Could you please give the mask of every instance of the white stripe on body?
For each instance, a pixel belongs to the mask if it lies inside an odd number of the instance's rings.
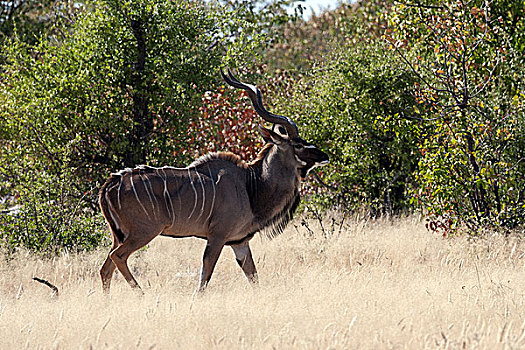
[[[197,175],[200,183],[203,195],[202,202],[201,210],[199,215],[197,219],[197,221],[200,219],[203,213],[206,201],[205,194],[205,189],[200,173],[196,170]]]
[[[195,194],[194,205],[194,206],[189,216],[188,215],[188,220],[191,218],[195,210],[197,205],[198,195],[191,176],[190,168],[188,168],[188,175],[190,182],[192,188]]]
[[[121,187],[123,182],[123,178],[124,177],[120,176],[120,180],[117,193],[117,198],[118,204],[120,211],[122,208],[120,199],[120,195]]]
[[[163,171],[166,177],[167,180],[169,177],[164,170],[165,169],[170,170],[171,172],[172,177],[176,178],[176,173],[173,172],[176,170],[184,170],[180,168],[166,167],[162,167]],[[178,215],[181,216],[182,210],[182,202],[180,194],[177,195],[178,203]],[[174,209],[173,200],[170,195],[170,202],[173,214],[172,223],[170,227],[174,226],[175,217],[176,217]]]
[[[108,195],[108,191],[106,191],[105,196],[105,198],[108,204],[110,215],[112,220],[115,224],[118,230],[119,228],[120,230],[120,226],[118,221],[116,217],[115,217],[113,204],[111,202]]]
[[[160,205],[158,201],[157,197],[154,192],[151,182],[149,178],[145,173],[144,176],[146,178],[147,184],[148,184],[156,204],[157,208],[158,208],[157,211],[159,214],[160,216]]]
[[[130,183],[134,192],[136,198],[138,202],[148,217],[150,220],[151,218],[149,214],[144,206],[141,202],[139,198],[135,187],[133,181],[133,174],[130,174]]]
[[[174,211],[171,197],[167,188],[167,176],[164,169],[158,169],[163,171],[161,176],[159,172],[159,174],[163,180],[164,184],[164,189],[163,193],[165,201],[167,211],[168,211],[169,218],[170,218],[172,222],[171,226],[173,226],[175,215]],[[169,206],[168,203],[168,199],[169,201]]]
[[[206,223],[209,220],[212,214],[214,206],[216,195],[216,191],[215,182],[213,179],[213,177],[208,163],[207,165],[211,181],[213,188],[213,196],[209,214],[206,219]]]
[[[139,178],[140,178],[145,189],[149,199],[152,206],[153,215],[156,220],[157,218],[156,212],[155,210],[155,206],[153,202],[153,200],[148,188],[147,184],[144,180],[144,179],[143,175],[139,173]],[[144,176],[146,176],[145,174]]]

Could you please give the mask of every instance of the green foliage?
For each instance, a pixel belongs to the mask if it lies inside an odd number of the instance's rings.
[[[296,99],[290,108],[282,107],[286,114],[307,113],[300,121],[304,133],[318,144],[331,152],[332,168],[324,172],[324,179],[329,183],[328,202],[355,209],[363,205],[374,213],[419,209],[427,216],[429,229],[450,231],[465,228],[472,233],[478,233],[485,228],[510,229],[523,225],[525,216],[524,108],[524,42],[525,6],[523,2],[499,1],[488,3],[481,1],[464,2],[452,0],[389,4],[378,1],[362,2],[326,13],[305,24],[299,22],[286,27],[284,32],[291,36],[289,42],[297,45],[275,47],[281,65],[300,71],[319,64],[303,78],[301,72],[292,78],[277,70],[285,83],[279,82],[274,88],[283,106]]]
[[[35,42],[41,33],[51,33],[55,24],[60,21],[69,19],[80,6],[81,2],[72,3],[64,0],[13,0],[9,1],[0,1],[0,42],[16,33],[20,37],[27,42]]]
[[[18,194],[17,206],[0,214],[0,241],[5,253],[12,253],[19,247],[23,247],[32,251],[50,255],[55,254],[64,249],[71,251],[87,251],[98,247],[107,235],[107,230],[101,219],[101,215],[87,208],[85,199],[90,193],[79,196],[76,191],[69,183],[65,173],[61,174],[61,178],[56,178],[48,173],[37,173],[32,169],[18,172],[20,181],[24,181],[32,186],[17,186]]]
[[[479,233],[485,228],[510,229],[525,224],[525,164],[524,160],[525,138],[523,132],[525,96],[523,92],[524,73],[523,62],[524,53],[522,32],[515,32],[524,25],[523,11],[525,4],[514,4],[507,13],[507,1],[488,3],[481,1],[462,2],[446,1],[431,7],[417,7],[397,6],[390,17],[392,30],[386,35],[393,49],[413,72],[417,81],[412,92],[420,104],[428,107],[426,112],[413,111],[413,116],[425,121],[429,128],[420,143],[422,157],[416,179],[420,185],[415,194],[417,204],[427,212],[430,219],[429,228],[448,231],[466,227],[473,233]],[[416,59],[408,59],[408,53]]]
[[[413,173],[417,168],[419,153],[417,147],[424,126],[405,117],[403,110],[412,108],[416,103],[410,92],[414,76],[394,55],[385,51],[381,34],[387,20],[382,14],[389,11],[391,5],[382,1],[364,1],[348,5],[342,5],[333,11],[328,11],[312,17],[308,22],[299,21],[286,25],[283,29],[281,43],[271,48],[273,59],[268,65],[269,70],[275,69],[276,76],[269,85],[271,92],[277,95],[284,114],[292,116],[300,125],[302,134],[324,150],[330,152],[331,164],[320,170],[322,177],[329,185],[324,187],[311,182],[306,193],[324,195],[315,197],[329,207],[335,205],[345,210],[357,210],[364,209],[373,216],[400,212],[409,209],[409,190],[414,186]]]
[[[211,69],[220,63],[220,53],[206,50],[217,34],[215,13],[209,14],[203,8],[180,2],[169,3],[162,1],[134,2],[124,6],[117,2],[108,1],[80,18],[73,29],[64,36],[59,44],[47,39],[36,46],[29,46],[15,39],[5,47],[9,63],[5,66],[6,77],[2,85],[2,132],[6,141],[21,145],[43,163],[38,165],[51,171],[73,168],[78,177],[98,182],[107,170],[148,162],[149,158],[157,156],[169,157],[169,147],[175,147],[168,136],[178,133],[188,120],[189,106],[200,100],[200,94],[213,79]]]
[[[402,67],[394,57],[381,51],[381,45],[368,40],[355,40],[351,46],[346,47],[331,58],[330,62],[305,80],[294,94],[298,99],[287,112],[288,116],[301,113],[297,119],[306,138],[330,154],[330,164],[328,170],[322,169],[324,179],[331,184],[332,189],[325,200],[331,205],[335,204],[347,210],[356,210],[365,206],[372,215],[391,214],[406,208],[408,203],[407,190],[411,185],[410,175],[416,169],[418,160],[417,143],[420,129],[417,123],[399,117],[398,110],[414,105],[414,99],[407,92],[413,81],[412,75]]]
[[[43,214],[51,218],[39,235],[55,237],[51,241],[34,236],[37,241],[17,239],[16,221],[3,221],[4,240],[13,244],[28,244],[30,248],[51,249],[51,242],[68,247],[76,240],[57,239],[61,234],[82,237],[89,235],[99,238],[94,221],[97,213],[96,191],[110,172],[140,164],[165,165],[181,165],[189,161],[187,150],[195,146],[186,136],[189,125],[197,118],[202,96],[219,78],[218,67],[225,56],[224,44],[237,53],[236,58],[227,58],[233,62],[237,59],[247,60],[259,39],[231,41],[227,26],[244,23],[241,17],[232,18],[225,10],[194,1],[165,1],[161,0],[127,1],[108,0],[97,2],[92,10],[79,14],[71,27],[65,28],[60,36],[44,37],[34,46],[14,37],[1,48],[7,60],[1,69],[4,73],[0,85],[0,170],[2,186],[0,193],[17,196],[30,233],[42,229],[35,222],[44,222]],[[79,223],[88,220],[83,234],[73,231],[81,227],[67,218],[77,205],[81,207],[74,212],[82,214]],[[34,189],[61,188],[60,192]],[[51,214],[50,202],[59,203]],[[62,225],[67,222],[72,225],[69,231]],[[64,229],[51,234],[55,227]]]

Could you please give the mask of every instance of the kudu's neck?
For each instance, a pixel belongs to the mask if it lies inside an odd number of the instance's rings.
[[[249,168],[257,174],[260,183],[273,188],[281,188],[288,190],[292,190],[299,186],[299,179],[298,172],[295,165],[286,154],[279,150],[278,146],[271,144],[267,144],[261,151],[255,161],[249,164]]]
[[[248,165],[248,187],[250,191],[250,202],[252,210],[256,217],[271,217],[282,211],[286,207],[295,200],[300,182],[298,173],[293,163],[291,163],[276,145],[267,144],[259,154],[256,160]]]

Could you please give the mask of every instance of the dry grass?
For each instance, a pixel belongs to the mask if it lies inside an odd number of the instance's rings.
[[[283,235],[271,241],[255,238],[252,245],[261,281],[258,288],[249,287],[229,248],[223,252],[209,287],[204,294],[193,298],[204,242],[192,239],[174,240],[159,237],[146,249],[131,257],[130,265],[146,294],[142,297],[133,293],[119,274],[114,279],[110,297],[102,295],[98,272],[107,252],[103,250],[83,255],[66,255],[47,262],[22,254],[9,264],[2,262],[0,269],[0,349],[47,348],[71,349],[76,348],[157,349],[186,348],[249,348],[364,349],[483,348],[488,349],[525,348],[525,243],[515,238],[491,237],[473,242],[463,238],[445,239],[429,233],[414,218],[394,222],[364,223],[356,220],[325,238],[319,228],[313,228],[315,235],[310,237],[305,228],[291,226]],[[59,298],[53,298],[50,288],[30,280],[34,276],[45,277],[60,288]]]

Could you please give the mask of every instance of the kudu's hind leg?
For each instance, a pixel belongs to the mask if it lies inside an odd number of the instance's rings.
[[[248,241],[240,244],[231,246],[235,254],[237,262],[242,269],[249,281],[253,283],[258,283],[258,277],[254,261],[253,260],[252,253]]]
[[[204,253],[200,279],[198,290],[200,292],[205,290],[213,272],[214,268],[224,246],[224,242],[216,242],[208,240]]]
[[[130,286],[134,289],[141,290],[140,286],[134,277],[131,273],[127,264],[127,260],[132,253],[148,244],[157,234],[151,235],[142,234],[144,235],[137,234],[135,235],[129,235],[127,239],[113,251],[110,254],[111,259]],[[142,237],[138,239],[132,237]]]
[[[110,288],[111,280],[116,266],[112,260],[110,256],[111,252],[117,248],[119,243],[115,236],[113,236],[113,243],[110,252],[107,257],[102,267],[101,266],[100,274],[102,282],[103,290],[104,293],[108,293]]]

